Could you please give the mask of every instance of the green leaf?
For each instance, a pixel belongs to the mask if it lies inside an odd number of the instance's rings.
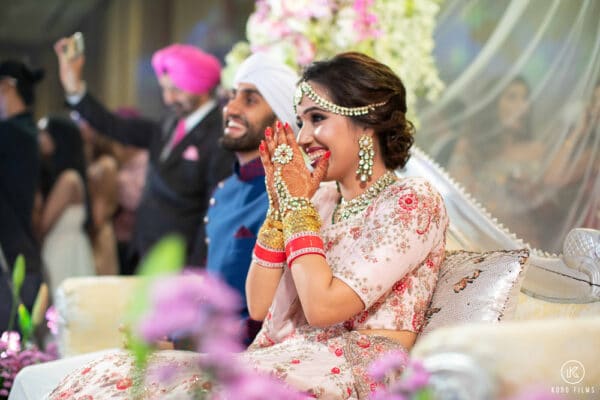
[[[32,322],[34,329],[42,324],[45,320],[45,313],[48,308],[49,295],[48,292],[48,287],[46,283],[42,283],[39,289],[31,312],[31,316]]]
[[[14,265],[12,277],[13,289],[13,293],[14,299],[19,299],[19,294],[25,278],[25,260],[23,255],[19,254],[16,259]]]
[[[136,368],[142,370],[146,368],[147,360],[152,351],[152,346],[140,339],[132,336],[129,340],[129,349],[133,354],[136,361]]]
[[[152,347],[148,344],[141,340],[133,337],[130,335],[128,339],[128,348],[134,358],[135,362],[133,374],[135,384],[134,385],[132,394],[132,398],[141,398],[144,390],[143,387],[144,377],[149,356],[152,354]]]
[[[433,398],[433,393],[431,389],[427,388],[423,389],[422,389],[417,392],[412,396],[412,400],[432,400]]]
[[[144,276],[153,276],[169,274],[173,274],[180,271],[183,265],[185,253],[185,243],[182,237],[178,235],[169,235],[157,243],[150,251],[143,261],[139,269],[138,274]]]
[[[11,332],[15,318],[20,301],[19,293],[25,278],[25,260],[22,254],[19,254],[16,259],[13,267],[12,280],[12,295],[13,299],[11,307],[7,330]]]
[[[138,270],[138,274],[142,277],[140,284],[137,288],[132,301],[129,306],[127,321],[131,324],[138,319],[147,310],[149,302],[148,295],[149,288],[157,277],[174,274],[181,271],[183,265],[185,252],[185,243],[182,237],[176,235],[172,235],[164,238],[153,247],[143,261]]]
[[[137,335],[135,327],[138,325],[140,318],[142,318],[150,307],[150,289],[154,281],[159,278],[166,275],[173,275],[181,271],[185,258],[185,242],[181,236],[172,235],[164,238],[153,247],[143,261],[138,271],[138,275],[142,278],[132,297],[133,301],[129,305],[126,320],[127,325],[134,328],[130,331],[128,339],[128,346],[134,357],[136,364],[136,369],[141,372],[146,364],[148,356],[152,353],[152,346],[147,343]]]
[[[25,344],[30,338],[33,331],[33,327],[30,315],[28,311],[25,306],[21,303],[18,308],[18,317],[19,325],[22,336],[22,343]]]

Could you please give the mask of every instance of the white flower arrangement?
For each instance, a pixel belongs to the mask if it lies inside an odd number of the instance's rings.
[[[247,41],[238,42],[227,55],[222,80],[225,86],[230,86],[235,71],[240,63],[253,52],[261,51],[299,70],[314,60],[328,58],[340,52],[353,50],[362,52],[386,64],[400,76],[407,88],[407,99],[410,117],[414,120],[414,113],[417,97],[423,97],[432,102],[439,94],[444,86],[439,77],[432,53],[434,45],[433,34],[441,0],[257,0],[255,12],[250,15],[247,24]]]

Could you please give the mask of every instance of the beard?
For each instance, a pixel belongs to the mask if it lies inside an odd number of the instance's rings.
[[[169,106],[172,112],[174,112],[177,118],[184,118],[188,116],[200,107],[201,102],[199,96],[190,97],[187,101],[176,101]]]
[[[264,138],[264,131],[268,126],[272,126],[277,118],[273,115],[271,115],[256,124],[249,124],[246,118],[239,117],[239,121],[241,121],[246,128],[246,132],[240,137],[233,137],[226,135],[221,138],[221,144],[224,149],[235,152],[248,152],[257,150],[261,142]]]

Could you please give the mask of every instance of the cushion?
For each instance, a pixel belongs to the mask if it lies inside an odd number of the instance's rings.
[[[425,317],[426,321],[421,333],[422,336],[439,327],[470,322],[495,322],[505,319],[511,319],[514,313],[520,289],[525,273],[529,251],[525,249],[491,251],[482,253],[463,251],[447,252],[445,260],[440,269],[439,279],[429,308]]]
[[[58,314],[59,327],[58,346],[61,357],[69,356],[116,347],[122,347],[124,338],[119,329],[124,322],[126,313],[132,296],[139,284],[140,278],[136,276],[96,276],[92,277],[74,277],[64,280],[58,289],[55,304]]]

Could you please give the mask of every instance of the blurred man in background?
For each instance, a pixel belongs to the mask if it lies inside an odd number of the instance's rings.
[[[134,259],[144,256],[153,244],[166,234],[177,233],[185,238],[187,245],[187,263],[198,264],[204,261],[206,253],[205,242],[196,240],[198,229],[207,210],[210,194],[218,182],[230,174],[234,155],[220,147],[218,141],[222,134],[222,122],[215,94],[215,90],[220,81],[221,68],[217,58],[193,46],[176,44],[161,49],[153,55],[152,64],[162,91],[163,102],[172,110],[160,123],[141,118],[122,118],[110,112],[88,93],[82,77],[84,62],[84,54],[70,55],[65,50],[71,46],[72,38],[62,38],[55,45],[55,51],[58,57],[61,81],[69,104],[97,130],[123,143],[149,149],[149,163],[144,192],[138,209],[134,236],[131,242],[131,252]]]

